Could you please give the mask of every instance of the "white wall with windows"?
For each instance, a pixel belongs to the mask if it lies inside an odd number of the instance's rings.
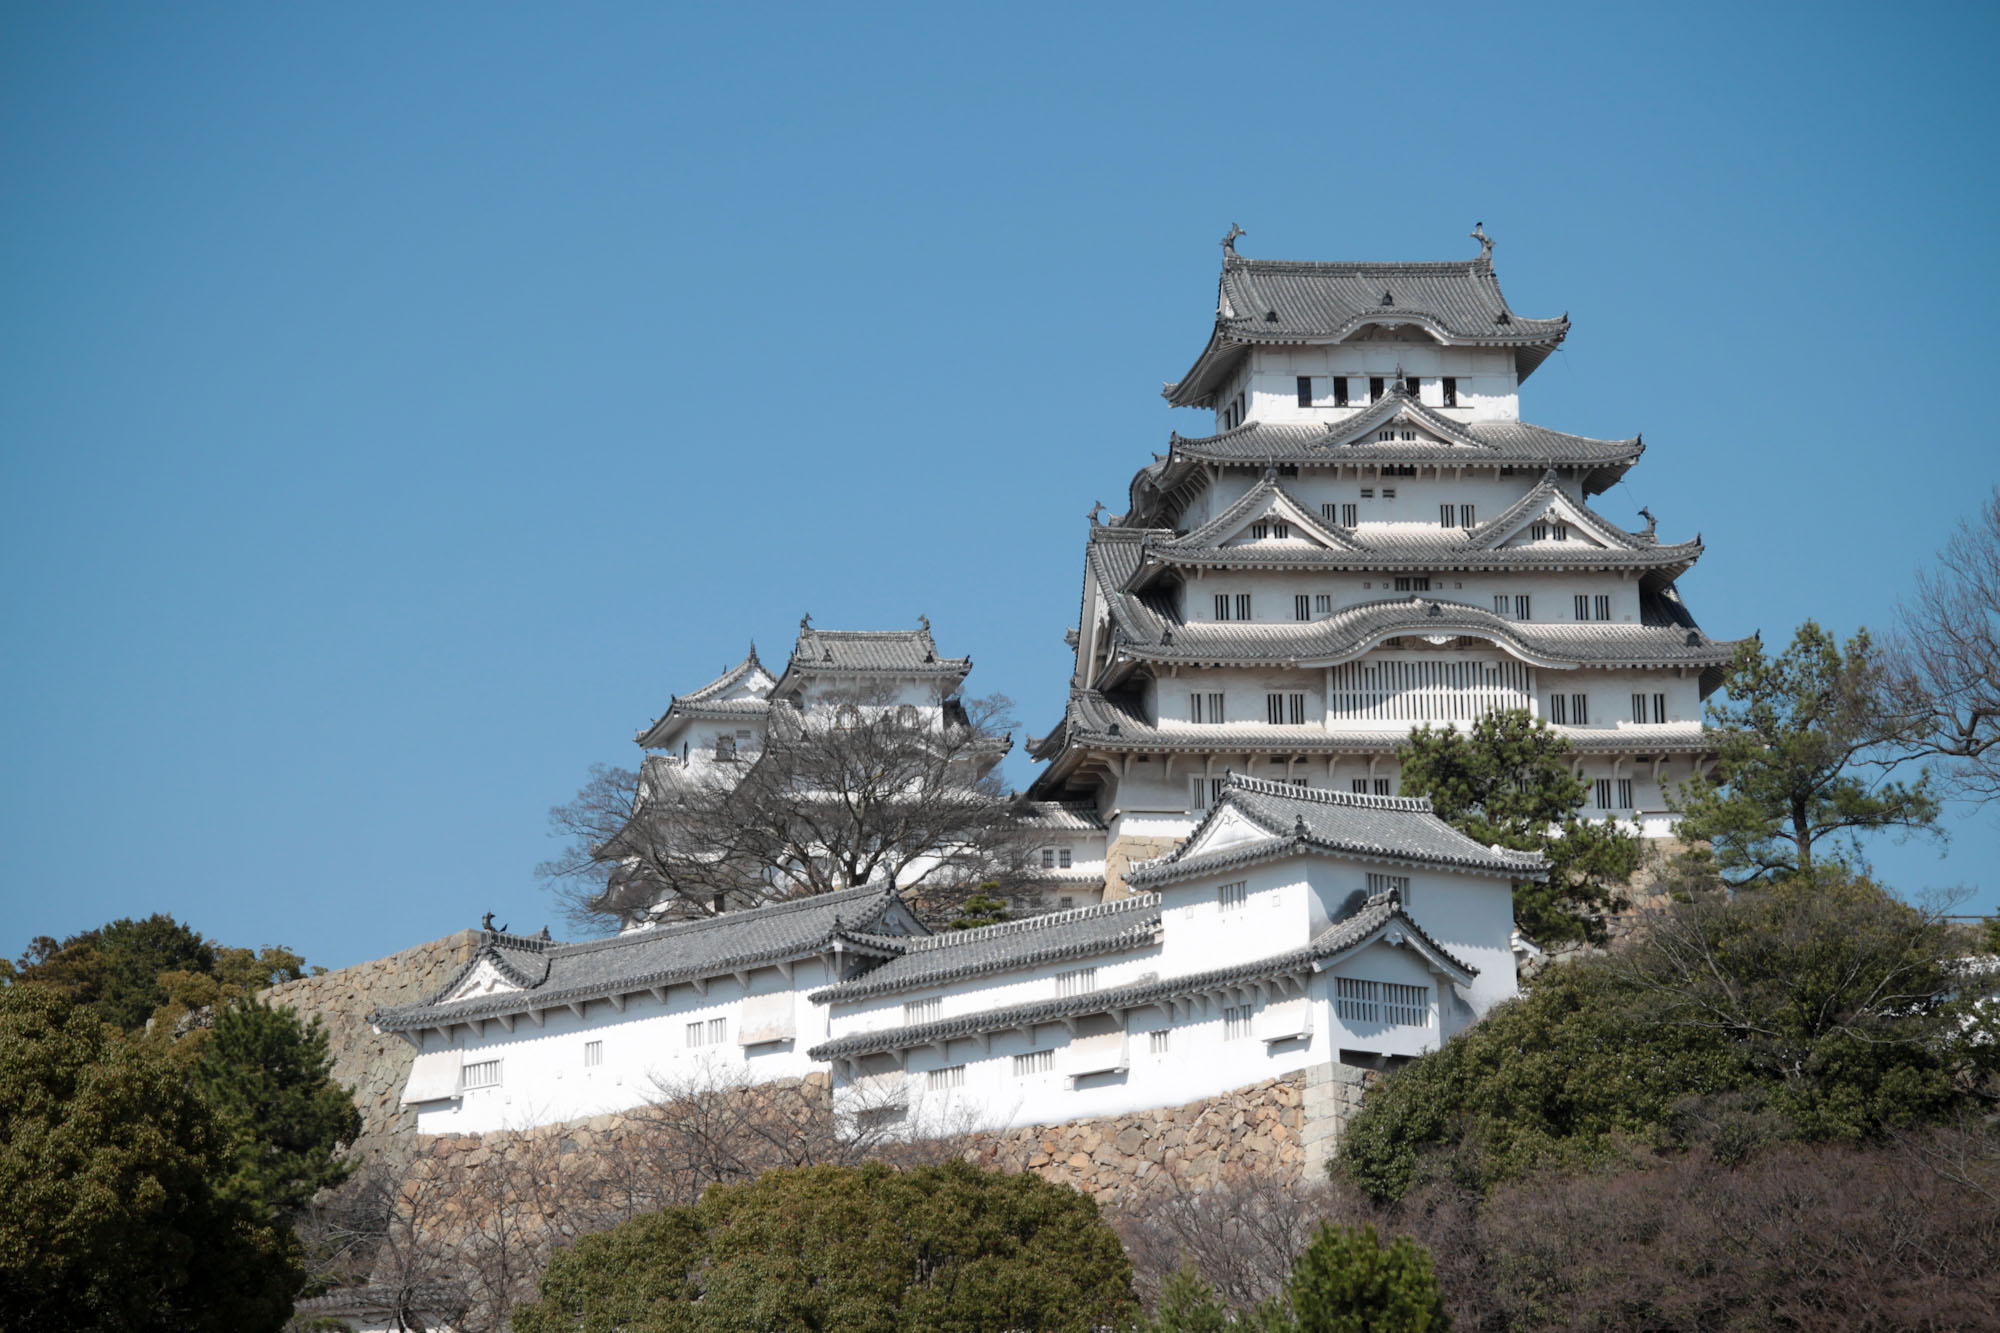
[[[599,998],[544,1009],[538,1020],[525,1014],[512,1016],[511,1029],[498,1018],[417,1033],[417,1066],[402,1100],[416,1105],[420,1133],[481,1133],[625,1110],[659,1098],[662,1086],[730,1080],[770,1081],[801,1076],[820,1067],[804,1053],[827,1035],[827,1011],[804,998],[808,991],[832,979],[820,960],[802,960],[788,977],[775,967],[748,972],[747,985],[732,974],[709,979],[702,988],[683,982],[667,988],[665,1003],[648,991],[614,1000]]]

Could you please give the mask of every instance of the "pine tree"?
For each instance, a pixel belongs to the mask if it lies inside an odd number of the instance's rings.
[[[338,1147],[355,1139],[361,1124],[349,1091],[332,1080],[328,1040],[317,1016],[306,1026],[290,1010],[245,998],[222,1010],[194,1065],[194,1081],[229,1132],[232,1169],[222,1188],[227,1195],[271,1216],[297,1211],[319,1190],[345,1180],[353,1165],[337,1156]]]

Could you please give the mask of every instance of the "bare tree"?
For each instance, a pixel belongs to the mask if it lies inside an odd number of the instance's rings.
[[[1024,876],[1028,840],[993,768],[1007,747],[1007,698],[944,699],[927,711],[858,692],[817,702],[810,717],[782,705],[772,710],[762,746],[709,764],[689,765],[671,757],[651,756],[637,772],[599,766],[574,801],[551,810],[552,833],[568,841],[563,853],[539,869],[580,925],[645,916],[695,916],[871,883],[945,897],[1013,885]]]
[[[1939,553],[1935,568],[1919,573],[1914,596],[1900,607],[1900,625],[1888,648],[1893,681],[1887,707],[1909,718],[1911,739],[1900,748],[1904,759],[1941,759],[1940,772],[1948,794],[1982,803],[2000,798],[2000,487],[1996,487],[1975,517],[1961,521]]]
[[[1281,1293],[1293,1264],[1323,1222],[1373,1219],[1363,1196],[1344,1194],[1325,1180],[1304,1180],[1274,1172],[1239,1172],[1204,1188],[1188,1187],[1169,1172],[1155,1174],[1155,1187],[1122,1200],[1110,1214],[1133,1262],[1136,1288],[1144,1301],[1151,1305],[1167,1275],[1188,1264],[1231,1306],[1242,1311]]]

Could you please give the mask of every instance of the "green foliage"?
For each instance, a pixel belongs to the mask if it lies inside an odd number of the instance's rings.
[[[946,924],[945,928],[951,930],[961,930],[993,925],[1010,919],[1009,905],[1006,899],[991,895],[980,893],[969,896],[961,905],[959,914]]]
[[[1727,1153],[1744,1151],[1743,1135],[1854,1140],[1976,1108],[1993,1084],[1995,1052],[1970,997],[1957,997],[1956,939],[1945,924],[1904,905],[1863,879],[1825,874],[1815,880],[1732,896],[1682,883],[1683,900],[1609,955],[1554,966],[1535,980],[1532,991],[1379,1084],[1343,1137],[1339,1169],[1377,1199],[1395,1199],[1427,1175],[1443,1175],[1479,1190],[1543,1167],[1571,1167],[1703,1138]]]
[[[292,1238],[264,1227],[212,1187],[228,1169],[227,1138],[212,1113],[173,1065],[152,1049],[126,1040],[51,986],[0,990],[0,1326],[13,1329],[253,1331],[282,1328],[302,1276]]]
[[[141,1027],[164,997],[157,981],[161,973],[172,971],[211,972],[216,962],[214,948],[197,933],[163,913],[140,920],[123,918],[58,942],[47,936],[36,938],[16,965],[14,983],[36,983],[56,988],[75,1002],[91,1008],[101,1019],[128,1031]]]
[[[52,987],[127,1032],[139,1030],[153,1017],[166,1029],[191,1010],[228,1003],[240,995],[304,976],[304,958],[280,946],[260,950],[220,947],[163,913],[141,920],[123,918],[58,942],[50,936],[37,937],[14,965],[0,965],[0,979],[10,984],[37,984]]]
[[[1026,1174],[1001,1176],[955,1161],[900,1173],[880,1164],[777,1170],[744,1185],[714,1187],[695,1205],[669,1208],[583,1239],[554,1257],[540,1284],[541,1301],[514,1311],[517,1333],[736,1333],[743,1329],[824,1329],[960,1333],[1011,1328],[1082,1332],[1119,1321],[1130,1314],[1130,1263],[1094,1204],[1074,1191]]]
[[[1682,786],[1675,802],[1684,813],[1681,837],[1711,842],[1716,864],[1732,883],[1746,885],[1812,873],[1817,860],[1830,854],[1841,860],[1857,855],[1859,833],[1894,829],[1943,836],[1936,826],[1939,809],[1927,774],[1910,784],[1857,775],[1855,766],[1899,738],[1906,723],[1881,701],[1892,695],[1865,629],[1842,645],[1814,622],[1807,621],[1784,654],[1769,659],[1756,639],[1739,645],[1729,673],[1728,702],[1710,702],[1710,723],[1721,732],[1715,777],[1701,776]]]
[[[1637,867],[1641,853],[1637,839],[1610,821],[1586,819],[1579,814],[1589,795],[1585,784],[1571,773],[1568,740],[1522,709],[1483,715],[1468,733],[1449,726],[1417,728],[1399,750],[1402,763],[1401,790],[1407,795],[1429,797],[1438,816],[1482,844],[1545,853],[1551,864],[1546,884],[1522,883],[1515,888],[1515,921],[1532,937],[1546,943],[1602,936],[1601,911],[1616,902],[1616,889]]]
[[[1155,1315],[1151,1320],[1141,1319],[1132,1326],[1132,1333],[1224,1333],[1238,1326],[1227,1307],[1218,1297],[1213,1286],[1202,1279],[1193,1265],[1185,1264],[1166,1277],[1162,1285]]]
[[[1323,1226],[1295,1264],[1286,1291],[1298,1333],[1442,1333],[1451,1326],[1428,1252],[1405,1235],[1384,1246],[1372,1225],[1347,1227],[1330,1224]]]
[[[193,1066],[194,1082],[228,1131],[232,1169],[220,1186],[225,1194],[264,1216],[275,1216],[301,1209],[319,1189],[336,1185],[350,1173],[353,1164],[335,1157],[339,1146],[356,1139],[361,1122],[348,1090],[333,1081],[327,1038],[317,1015],[305,1026],[291,1011],[244,997],[221,1011]]]

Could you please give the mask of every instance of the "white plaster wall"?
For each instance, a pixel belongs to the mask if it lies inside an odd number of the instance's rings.
[[[1230,618],[1235,620],[1236,594],[1251,594],[1251,623],[1297,623],[1295,595],[1329,595],[1332,610],[1321,613],[1313,602],[1311,620],[1319,620],[1360,603],[1420,595],[1433,600],[1462,603],[1490,613],[1495,592],[1530,595],[1530,622],[1576,624],[1575,595],[1610,597],[1610,624],[1638,624],[1641,618],[1639,581],[1617,571],[1571,572],[1518,571],[1487,573],[1449,571],[1449,560],[1440,560],[1439,568],[1405,573],[1236,570],[1190,570],[1182,591],[1182,615],[1190,622],[1215,622],[1215,595],[1230,596]],[[1420,592],[1414,581],[1405,589],[1397,579],[1428,579],[1430,589]]]
[[[521,1128],[627,1109],[660,1097],[659,1081],[774,1080],[798,1077],[819,1067],[804,1052],[826,1037],[826,1011],[805,999],[807,992],[830,981],[820,961],[799,962],[790,983],[776,967],[751,972],[748,991],[733,977],[714,979],[704,995],[687,983],[671,987],[664,1006],[648,993],[628,997],[622,1013],[606,1000],[590,1001],[582,1018],[566,1007],[546,1011],[540,1026],[525,1015],[516,1016],[511,1034],[490,1018],[479,1033],[458,1025],[448,1040],[432,1030],[420,1034],[420,1052],[457,1048],[466,1063],[498,1058],[504,1062],[499,1086],[464,1090],[457,1099],[418,1104],[418,1128],[421,1133],[466,1133]],[[788,991],[793,995],[794,1040],[748,1048],[737,1045],[743,997]],[[719,1045],[687,1046],[686,1024],[719,1017],[725,1020],[726,1036]],[[586,1042],[603,1041],[603,1064],[592,1068],[584,1065]]]
[[[1246,403],[1250,419],[1269,422],[1337,422],[1367,407],[1367,378],[1392,376],[1399,365],[1405,375],[1422,378],[1421,400],[1458,419],[1519,419],[1518,383],[1511,350],[1443,347],[1420,333],[1410,341],[1371,341],[1321,346],[1252,348],[1246,375],[1218,399],[1224,404],[1247,381]],[[1345,375],[1352,379],[1350,409],[1298,407],[1296,381],[1299,375],[1324,376]],[[1459,408],[1443,409],[1439,378],[1452,375],[1458,379]]]

